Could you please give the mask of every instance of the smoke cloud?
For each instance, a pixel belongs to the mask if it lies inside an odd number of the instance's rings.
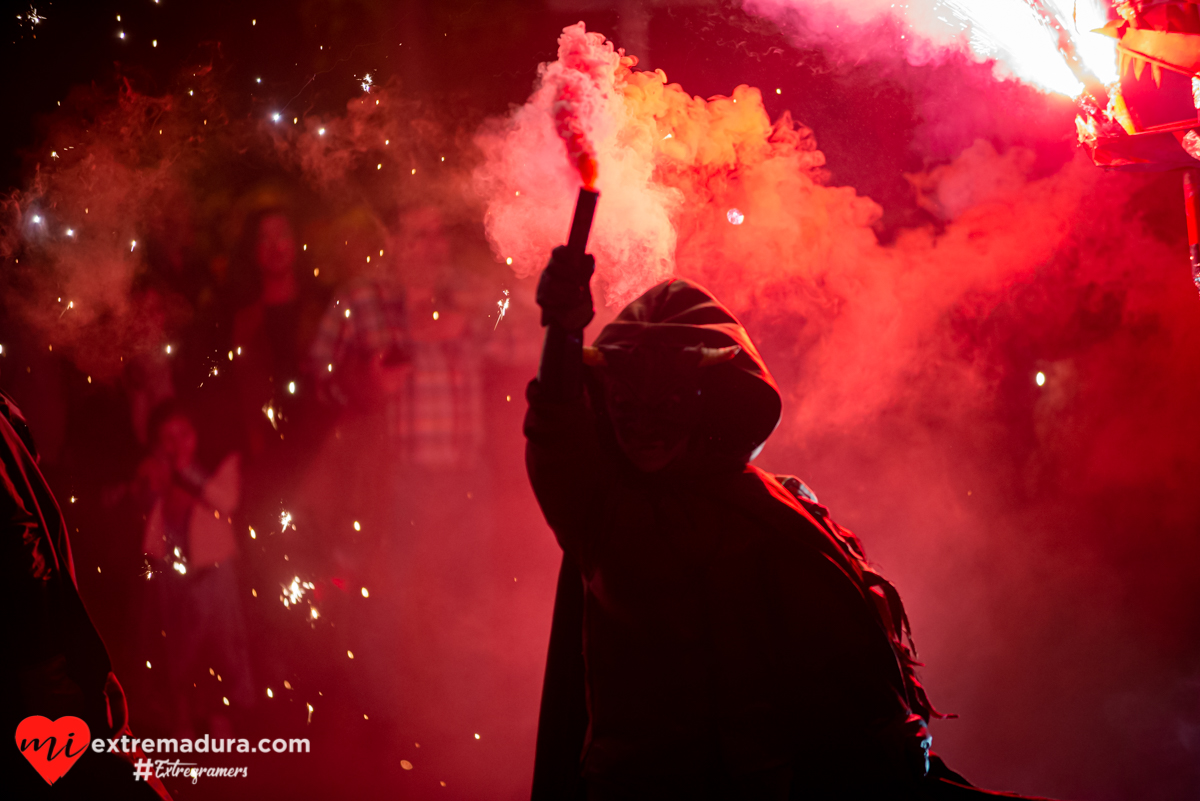
[[[929,224],[900,230],[886,246],[876,235],[882,207],[849,187],[831,185],[815,135],[785,114],[771,122],[758,90],[740,85],[728,97],[694,98],[660,72],[638,72],[625,60],[613,68],[612,135],[599,150],[602,195],[591,250],[597,257],[597,285],[612,308],[671,273],[700,281],[744,319],[785,391],[784,421],[760,459],[765,468],[806,474],[837,516],[864,536],[869,551],[904,592],[928,668],[925,675],[934,701],[963,718],[935,724],[935,747],[981,784],[1038,794],[1120,799],[1147,790],[1171,797],[1200,782],[1193,768],[1200,724],[1195,647],[1195,595],[1167,551],[1198,556],[1193,533],[1200,510],[1185,488],[1200,477],[1200,426],[1184,387],[1200,386],[1200,355],[1187,345],[1200,331],[1181,230],[1148,222],[1178,217],[1176,180],[1101,172],[1080,152],[1062,155],[1056,141],[1071,137],[1070,117],[1054,104],[1025,103],[1032,112],[1015,137],[1004,118],[1023,95],[1010,85],[980,83],[975,69],[942,68],[943,85],[913,105],[943,112],[926,120],[925,138],[953,148],[948,159],[908,176],[916,203],[929,214]],[[498,256],[512,255],[519,275],[531,274],[564,238],[574,180],[563,147],[554,143],[542,88],[528,102],[480,136],[485,162],[475,176],[487,206],[486,229]],[[554,193],[524,191],[525,174],[556,176]],[[948,97],[969,91],[973,118],[958,122]],[[847,11],[868,24],[881,4]],[[636,159],[637,173],[610,169]],[[1027,147],[1004,143],[1025,136]]]
[[[965,53],[961,30],[938,34],[935,3],[908,4],[906,19],[895,21],[890,3],[828,4],[758,0],[745,8],[772,16],[794,40],[873,59],[911,94],[919,144],[932,158],[906,178],[927,222],[880,239],[881,205],[831,177],[816,133],[783,113],[772,119],[757,88],[739,85],[727,95],[700,99],[578,25],[563,37],[599,65],[597,100],[580,118],[596,149],[601,196],[590,246],[607,315],[656,282],[676,274],[706,284],[746,322],[786,394],[784,420],[761,458],[762,467],[802,475],[898,586],[908,605],[933,701],[962,718],[934,723],[935,749],[977,783],[1038,794],[1102,799],[1190,797],[1200,785],[1200,605],[1188,565],[1196,563],[1200,426],[1192,395],[1200,383],[1200,316],[1188,275],[1176,176],[1106,174],[1067,149],[1073,113],[1014,81],[996,82]],[[204,74],[162,97],[77,95],[52,122],[34,182],[5,200],[0,254],[11,261],[8,307],[90,374],[115,377],[131,353],[158,349],[185,313],[135,290],[155,232],[177,226],[220,237],[245,165],[296,188],[326,219],[304,233],[322,281],[345,280],[369,268],[401,269],[404,210],[431,202],[466,236],[459,280],[512,288],[514,307],[496,331],[529,344],[488,389],[501,399],[489,464],[509,482],[497,486],[496,530],[487,568],[456,579],[482,587],[472,668],[446,669],[448,684],[496,689],[476,710],[489,723],[483,738],[438,745],[413,731],[409,797],[520,797],[526,793],[557,553],[520,476],[520,385],[533,373],[538,333],[527,282],[565,238],[580,177],[554,124],[555,79],[561,57],[545,66],[528,102],[479,127],[446,123],[443,112],[406,101],[393,87],[375,87],[334,112],[247,118],[228,113]],[[362,713],[348,705],[332,734],[349,741]],[[493,251],[482,260],[472,250],[482,230]],[[332,657],[313,645],[305,656],[314,665]]]

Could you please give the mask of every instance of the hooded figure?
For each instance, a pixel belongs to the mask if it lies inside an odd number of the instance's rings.
[[[581,331],[593,314],[588,282],[594,262],[559,247],[539,283],[538,298],[548,330],[539,376],[527,388],[527,470],[539,503],[563,551],[540,716],[533,799],[720,798],[917,798],[976,791],[934,757],[931,777],[927,720],[936,715],[914,673],[915,660],[903,607],[893,586],[870,567],[855,536],[836,524],[799,479],[768,474],[748,464],[780,420],[781,400],[777,387],[743,326],[703,288],[682,279],[662,282],[634,301],[584,349]]]

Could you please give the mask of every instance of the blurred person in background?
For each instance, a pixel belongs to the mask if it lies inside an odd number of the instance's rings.
[[[145,649],[154,653],[165,667],[170,726],[178,736],[190,736],[199,729],[220,737],[231,735],[230,704],[243,711],[255,701],[236,571],[238,550],[231,522],[241,498],[240,455],[231,452],[211,471],[200,465],[197,425],[183,404],[171,400],[157,407],[150,418],[154,449],[139,468],[135,485],[147,511],[143,547],[149,559],[147,591],[149,601],[144,608]]]
[[[319,428],[306,358],[326,301],[313,277],[301,274],[297,257],[300,249],[292,220],[280,207],[260,211],[249,219],[243,233],[235,292],[242,300],[233,318],[230,366],[234,375],[241,432],[255,482],[246,488],[251,513],[278,514],[280,499],[291,491],[298,466],[306,461],[308,447]],[[215,366],[212,375],[217,375],[221,367]]]
[[[392,254],[340,289],[326,310],[310,356],[313,373],[321,379],[321,396],[330,403],[338,421],[305,480],[310,517],[324,534],[337,584],[349,588],[372,587],[371,606],[354,630],[344,632],[347,648],[365,654],[354,668],[376,671],[362,686],[386,703],[401,725],[416,733],[462,725],[486,689],[468,673],[489,645],[480,591],[491,545],[490,482],[483,459],[482,340],[493,322],[470,302],[471,274],[455,259],[442,215],[435,207],[419,207],[405,212]]]

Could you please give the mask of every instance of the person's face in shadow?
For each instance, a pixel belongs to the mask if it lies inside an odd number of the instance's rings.
[[[265,216],[259,224],[255,249],[256,263],[264,279],[279,279],[288,275],[293,271],[296,257],[295,237],[289,220],[282,214],[275,213]]]

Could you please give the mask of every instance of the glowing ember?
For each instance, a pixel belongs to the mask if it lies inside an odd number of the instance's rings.
[[[503,320],[509,308],[511,299],[509,296],[509,291],[505,289],[506,290],[502,290],[503,298],[497,301],[498,311],[496,322],[494,326],[494,330],[498,329],[499,322]],[[511,257],[507,260],[511,265]]]
[[[301,581],[297,575],[289,585],[281,585],[282,590],[280,599],[286,609],[296,605],[303,599],[306,592],[315,588],[313,582]],[[317,617],[314,613],[313,618]]]

